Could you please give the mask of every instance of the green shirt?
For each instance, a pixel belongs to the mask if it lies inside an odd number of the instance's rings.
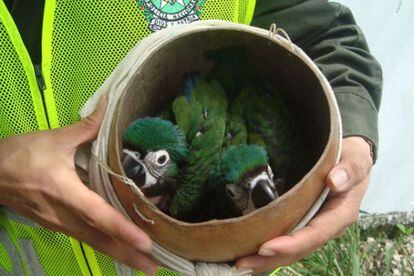
[[[378,143],[378,112],[380,107],[382,90],[382,71],[380,65],[370,53],[367,43],[361,30],[357,25],[351,11],[345,6],[324,0],[257,0],[255,15],[252,25],[264,28],[268,28],[272,23],[276,23],[288,33],[292,40],[310,56],[322,71],[330,83],[335,93],[340,110],[343,123],[343,136],[359,136],[370,139],[374,144],[374,162],[376,158],[376,150]]]

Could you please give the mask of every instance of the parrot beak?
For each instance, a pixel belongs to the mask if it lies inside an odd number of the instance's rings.
[[[279,197],[274,183],[271,177],[274,175],[269,171],[264,171],[249,181],[248,186],[249,184],[248,202],[247,207],[241,212],[245,215],[267,205],[277,198]]]
[[[148,188],[152,186],[157,184],[158,182],[157,178],[151,174],[145,161],[141,159],[139,152],[132,151],[125,149],[123,150],[124,158],[122,163],[125,173],[127,177],[134,181],[137,187],[141,189]]]
[[[252,191],[251,197],[254,204],[256,208],[260,208],[267,205],[268,204],[278,197],[278,194],[275,188],[273,183],[268,179],[260,179],[256,184]]]
[[[137,187],[141,188],[145,185],[146,181],[146,171],[143,164],[139,159],[139,153],[132,152],[130,151],[124,150],[125,157],[124,158],[122,165],[126,174],[127,177],[134,181],[134,182],[137,186]]]

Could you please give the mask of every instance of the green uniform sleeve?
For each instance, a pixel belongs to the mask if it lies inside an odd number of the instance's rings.
[[[299,46],[313,59],[330,83],[335,93],[341,113],[343,124],[343,136],[360,136],[371,140],[374,145],[374,161],[375,161],[378,142],[378,111],[380,106],[382,89],[382,73],[380,65],[370,53],[366,41],[351,12],[348,8],[342,5],[322,0],[258,0],[252,25],[268,29],[271,23],[275,23],[286,31],[294,42]]]

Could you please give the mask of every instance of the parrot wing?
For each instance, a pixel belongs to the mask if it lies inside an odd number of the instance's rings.
[[[209,82],[199,79],[196,84],[188,101],[180,104],[191,118],[197,118],[197,125],[191,125],[191,135],[189,140],[190,148],[190,154],[187,165],[183,168],[178,189],[172,201],[170,208],[170,212],[172,216],[185,220],[191,219],[191,215],[198,210],[201,199],[204,197],[205,185],[211,170],[219,158],[224,139],[228,104],[223,87],[217,82]],[[180,121],[184,119],[183,114],[176,114],[177,125],[181,125],[188,126],[188,123],[184,124]],[[175,113],[182,112],[178,108],[174,108]]]
[[[246,97],[250,96],[250,92],[247,88],[243,88],[240,94],[231,102],[229,110],[227,119],[226,134],[225,147],[228,147],[232,145],[245,144],[247,143],[247,131],[246,122],[244,118],[244,105],[246,102]]]
[[[254,95],[252,89],[249,97],[246,97],[246,102],[244,112],[248,134],[248,143],[255,144],[265,147],[270,157],[270,163],[273,169],[280,175],[286,175],[295,168],[304,162],[305,155],[304,153],[305,149],[301,134],[293,117],[279,92],[270,83],[266,82],[257,86]]]
[[[184,83],[181,95],[176,98],[173,103],[172,106],[173,115],[175,116],[175,120],[177,124],[186,137],[189,142],[192,140],[199,130],[199,126],[200,126],[203,119],[202,112],[202,104],[192,95],[197,89],[201,90],[205,89],[201,83],[197,85],[197,81],[201,79],[201,78],[198,72],[194,72],[187,74],[184,78]]]

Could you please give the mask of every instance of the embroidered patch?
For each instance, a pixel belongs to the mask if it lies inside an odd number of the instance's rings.
[[[144,14],[146,18],[149,23],[149,28],[151,31],[155,31],[163,29],[169,26],[179,25],[186,24],[199,20],[203,9],[203,6],[206,0],[137,0],[138,5],[140,9]]]

